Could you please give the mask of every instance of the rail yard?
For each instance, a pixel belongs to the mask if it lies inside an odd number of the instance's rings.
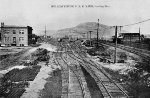
[[[147,65],[149,62],[149,51],[145,51],[140,49],[134,49],[134,51],[132,47],[126,47],[122,45],[118,45],[117,49],[122,52],[118,52],[118,56],[117,60],[119,61],[115,65],[112,61],[113,57],[113,53],[108,54],[106,51],[112,52],[114,48],[113,44],[100,43],[99,48],[94,50],[94,52],[90,53],[94,47],[88,48],[85,41],[78,40],[70,41],[66,39],[64,40],[56,40],[52,42],[54,43],[49,42],[45,43],[41,43],[41,45],[36,47],[31,47],[20,52],[16,54],[12,54],[18,61],[8,67],[11,61],[9,56],[2,60],[2,64],[0,74],[1,74],[0,97],[6,98],[26,98],[34,94],[33,98],[38,98],[36,97],[45,98],[104,98],[136,98],[140,96],[140,98],[146,97],[150,95],[149,93],[150,89],[149,87],[150,83],[149,76],[149,70],[141,66],[136,66],[138,59],[147,61]],[[116,66],[120,67],[125,66],[125,67],[121,69],[113,70],[113,68],[117,68]],[[25,66],[21,68],[11,68],[16,65],[20,67]],[[133,54],[128,57],[126,54],[127,53]],[[135,65],[127,61],[134,61]],[[129,58],[135,58],[131,60],[126,60]],[[5,66],[6,61],[7,60],[7,66]],[[7,69],[7,71],[4,70]]]

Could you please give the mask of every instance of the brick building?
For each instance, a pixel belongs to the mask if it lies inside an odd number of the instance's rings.
[[[20,26],[8,25],[4,25],[4,23],[1,23],[0,31],[1,35],[0,33],[1,37],[1,46],[27,46],[31,44],[32,42],[32,29],[33,31],[32,27],[28,26],[24,27],[26,26]]]

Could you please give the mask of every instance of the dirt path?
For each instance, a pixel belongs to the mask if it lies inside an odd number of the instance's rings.
[[[20,97],[23,98],[38,98],[40,90],[44,89],[44,85],[45,85],[47,81],[46,80],[49,76],[50,78],[50,73],[54,72],[52,71],[55,70],[54,67],[53,68],[51,67],[53,66],[55,66],[50,64],[49,66],[45,66],[45,63],[40,63],[37,65],[42,66],[39,73],[37,75],[34,80],[35,81],[31,81],[29,87],[27,88],[26,89],[25,93]],[[59,68],[57,67],[55,67],[55,68]]]

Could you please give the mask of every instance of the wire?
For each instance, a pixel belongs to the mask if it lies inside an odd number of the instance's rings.
[[[130,24],[124,25],[123,24],[124,28],[126,26],[130,26],[142,23],[149,21],[150,21],[150,19],[146,19],[148,20],[145,20],[138,22]]]
[[[150,21],[150,19],[146,19],[148,20],[145,20],[138,22],[130,24],[128,24],[120,26],[120,28],[123,27],[132,26],[138,24],[144,23],[145,22]],[[111,26],[107,28],[103,27],[101,28],[110,29],[115,27],[116,26]]]

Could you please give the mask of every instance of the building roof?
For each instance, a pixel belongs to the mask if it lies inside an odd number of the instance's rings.
[[[1,24],[1,27],[0,28],[33,28],[29,26],[22,26],[10,25],[5,25],[3,21]]]
[[[139,35],[141,33],[120,33],[120,35]]]
[[[28,27],[32,28],[33,27],[27,26],[22,26],[10,25],[3,25],[5,26],[1,27],[0,28],[30,28]]]
[[[9,25],[4,25],[6,26],[0,27],[1,28],[28,28],[30,26],[21,26]]]

